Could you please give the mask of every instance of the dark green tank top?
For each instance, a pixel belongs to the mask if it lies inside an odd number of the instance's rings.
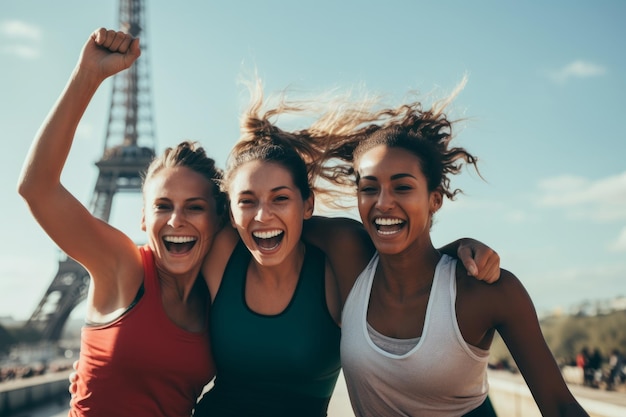
[[[217,375],[213,389],[204,397],[197,408],[196,415],[225,416],[324,416],[340,370],[340,330],[328,312],[325,293],[325,256],[317,247],[306,245],[305,257],[299,279],[291,301],[282,313],[269,316],[256,313],[248,307],[245,298],[246,272],[252,256],[240,240],[229,260],[219,289],[211,308],[211,340]]]

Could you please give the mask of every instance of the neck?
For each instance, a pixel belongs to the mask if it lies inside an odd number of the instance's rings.
[[[187,303],[190,299],[199,280],[199,269],[195,269],[189,273],[181,276],[173,276],[162,271],[158,271],[159,280],[162,293],[175,297],[183,303]]]
[[[409,250],[400,254],[379,254],[380,258],[378,269],[376,273],[376,278],[389,294],[394,294],[400,298],[420,295],[429,290],[434,278],[434,274],[436,266],[439,261],[441,255],[431,244],[426,248],[422,248],[418,250]]]
[[[280,287],[286,283],[290,283],[298,279],[304,259],[305,251],[305,246],[303,242],[299,242],[285,259],[277,265],[265,266],[258,263],[253,257],[248,270],[249,276],[255,278],[265,285],[276,287]]]

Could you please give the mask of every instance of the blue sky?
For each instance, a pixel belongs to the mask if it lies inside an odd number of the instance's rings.
[[[289,87],[309,93],[360,86],[374,93],[387,94],[391,103],[398,104],[409,90],[446,94],[467,74],[469,83],[453,104],[453,114],[470,118],[458,132],[458,142],[479,157],[484,181],[467,171],[451,183],[465,191],[455,202],[446,201],[432,232],[436,245],[467,235],[478,238],[499,251],[503,266],[521,278],[540,312],[586,301],[626,295],[626,134],[623,128],[626,86],[626,56],[624,52],[626,1],[429,1],[263,1],[148,1],[144,59],[150,60],[158,151],[183,139],[200,140],[223,167],[227,152],[238,137],[238,117],[247,97],[237,80],[255,67],[270,93]],[[27,0],[3,0],[0,4],[0,121],[4,150],[0,155],[4,239],[0,243],[0,315],[24,319],[31,314],[56,273],[59,251],[33,220],[15,189],[19,170],[33,136],[65,84],[86,37],[99,26],[118,28],[117,1],[58,0],[54,2]],[[65,186],[87,205],[98,173],[94,164],[101,156],[112,84],[104,83],[84,117],[63,175]],[[140,240],[138,196],[121,196],[115,200],[111,222]]]

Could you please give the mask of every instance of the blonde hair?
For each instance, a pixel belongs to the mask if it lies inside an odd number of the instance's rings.
[[[220,184],[223,177],[223,172],[215,164],[215,160],[207,156],[203,147],[196,142],[190,141],[184,141],[173,147],[168,147],[161,155],[154,158],[148,167],[143,177],[143,185],[153,176],[164,168],[173,167],[186,167],[204,176],[212,185],[212,192],[216,202],[217,215],[222,215],[225,211],[226,197],[220,189]]]

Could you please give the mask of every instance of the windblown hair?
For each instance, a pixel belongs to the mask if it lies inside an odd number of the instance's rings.
[[[314,185],[320,169],[319,163],[323,155],[325,139],[314,134],[309,130],[301,130],[287,131],[276,126],[273,120],[281,115],[309,115],[315,112],[316,103],[304,100],[300,101],[287,101],[284,95],[280,97],[278,103],[275,108],[265,110],[265,103],[261,84],[259,80],[249,86],[251,97],[249,107],[242,117],[240,125],[241,129],[241,135],[240,139],[230,152],[221,191],[227,192],[238,168],[247,162],[258,161],[278,164],[288,170],[292,175],[294,183],[298,188],[303,199],[307,199],[314,192],[317,199],[330,192]]]
[[[202,175],[212,183],[212,192],[216,202],[216,210],[218,215],[221,216],[225,213],[226,203],[226,196],[220,189],[220,184],[223,177],[223,172],[215,164],[215,159],[208,157],[203,147],[199,143],[190,141],[183,141],[175,147],[168,147],[161,155],[154,158],[148,167],[143,177],[143,185],[149,179],[164,168],[177,167],[186,167]]]
[[[320,162],[323,172],[321,176],[341,187],[354,186],[358,179],[358,174],[355,169],[361,156],[367,151],[379,145],[404,149],[413,154],[420,160],[422,170],[427,179],[429,192],[439,188],[445,196],[452,200],[462,190],[450,188],[450,175],[456,175],[461,171],[464,163],[472,165],[478,174],[477,158],[462,147],[450,147],[450,143],[453,138],[452,127],[457,121],[449,120],[444,111],[465,85],[465,78],[449,97],[438,101],[429,109],[423,109],[421,102],[415,102],[381,110],[371,110],[375,101],[364,101],[360,104],[356,103],[341,111],[328,114],[326,118],[322,118],[314,128],[328,133],[325,152]]]

